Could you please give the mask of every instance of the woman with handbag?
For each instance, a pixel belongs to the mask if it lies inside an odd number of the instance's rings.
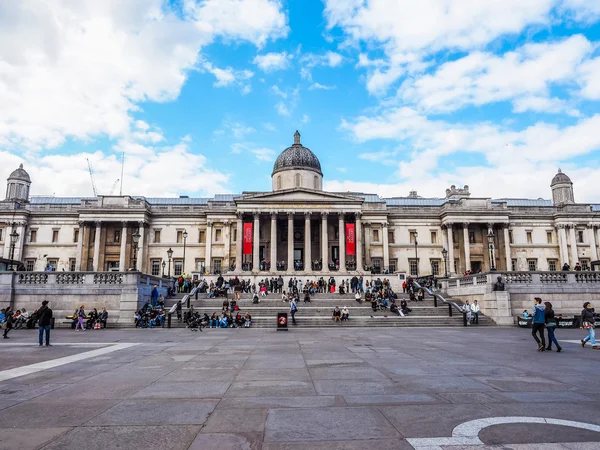
[[[546,349],[547,351],[551,351],[553,341],[556,346],[557,352],[561,352],[562,348],[559,344],[555,336],[556,321],[554,312],[552,306],[551,302],[545,302],[545,318],[546,326],[548,337],[548,345]]]
[[[592,307],[590,302],[584,302],[583,309],[581,315],[581,328],[587,330],[588,334],[585,338],[581,340],[582,347],[585,347],[585,344],[589,341],[591,344],[593,349],[600,350],[600,346],[596,345],[595,332],[595,327],[594,310]]]

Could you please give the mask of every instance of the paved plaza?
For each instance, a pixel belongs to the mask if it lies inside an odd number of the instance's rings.
[[[306,329],[283,332],[267,329],[219,329],[194,332],[184,329],[109,330],[77,332],[62,329],[53,331],[53,348],[41,348],[36,345],[37,331],[12,331],[10,340],[0,341],[0,449],[189,449],[200,450],[221,449],[310,450],[361,449],[600,449],[600,353],[579,346],[580,330],[558,330],[564,353],[538,353],[528,330],[515,328],[423,329],[340,329]]]

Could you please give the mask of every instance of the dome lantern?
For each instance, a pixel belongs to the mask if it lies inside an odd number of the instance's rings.
[[[277,158],[274,164],[272,175],[273,190],[278,190],[296,188],[300,187],[318,190],[322,189],[322,174],[320,162],[316,155],[309,149],[301,144],[300,134],[297,130],[294,134],[294,142],[292,146],[285,149]]]

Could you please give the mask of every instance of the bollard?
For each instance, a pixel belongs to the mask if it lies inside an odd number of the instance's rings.
[[[437,295],[434,295],[434,307],[438,308],[436,307],[438,307],[438,302]]]
[[[449,302],[448,306],[449,308],[449,317],[452,317],[453,315],[452,306]]]
[[[198,300],[199,288],[196,288],[195,295],[195,300]]]
[[[168,323],[167,327],[170,328],[171,328],[172,313],[169,313],[168,316],[168,320],[167,324]]]
[[[467,319],[467,313],[465,312],[463,312],[463,324],[465,327],[468,326]]]
[[[190,297],[189,294],[187,300],[186,305],[189,310],[190,306]]]

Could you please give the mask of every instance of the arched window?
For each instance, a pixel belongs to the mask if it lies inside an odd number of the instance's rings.
[[[277,190],[281,190],[281,176],[278,176],[277,179]]]
[[[317,176],[314,176],[314,189],[317,190],[319,189],[319,181]]]
[[[295,187],[301,187],[301,177],[299,173],[298,172],[295,176]]]

